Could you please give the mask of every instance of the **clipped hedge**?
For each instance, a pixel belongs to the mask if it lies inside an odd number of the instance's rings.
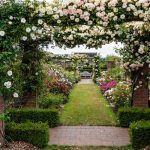
[[[137,121],[139,122],[134,122],[130,124],[130,135],[131,141],[133,148],[138,150],[147,146],[150,145],[150,121]]]
[[[130,123],[134,122],[135,121],[146,120],[150,120],[150,108],[120,108],[118,112],[118,117],[120,126],[123,127],[129,127]]]
[[[54,109],[33,109],[25,108],[23,109],[10,109],[8,115],[10,119],[10,121],[13,121],[17,123],[22,123],[27,121],[36,122],[43,122],[43,123],[47,122],[50,128],[51,127],[55,127],[59,125],[59,117],[58,110]]]
[[[7,123],[5,127],[5,131],[6,137],[9,139],[7,140],[19,141],[23,141],[28,142],[36,146],[40,147],[44,147],[48,144],[49,136],[49,127],[47,123],[43,123],[37,122],[39,123],[34,123],[30,122],[22,123],[19,124],[14,122],[9,122],[11,123]]]

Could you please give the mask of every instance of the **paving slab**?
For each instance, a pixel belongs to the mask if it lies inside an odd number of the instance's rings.
[[[130,144],[129,134],[128,133],[128,129],[126,128],[113,127],[105,126],[61,126],[59,127],[58,127],[50,129],[49,134],[50,135],[49,140],[49,145],[59,145],[78,146],[124,146]]]

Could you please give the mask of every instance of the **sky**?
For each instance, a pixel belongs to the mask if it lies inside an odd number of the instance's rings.
[[[115,48],[121,48],[123,45],[121,43],[115,44],[117,43],[113,42],[112,43],[101,46],[103,47],[98,49],[97,50],[93,48],[91,49],[86,49],[86,47],[84,46],[76,47],[72,49],[62,49],[58,47],[51,48],[50,44],[49,47],[45,50],[51,52],[55,54],[72,54],[74,52],[98,52],[102,57],[106,57],[108,55],[119,55],[115,52]]]

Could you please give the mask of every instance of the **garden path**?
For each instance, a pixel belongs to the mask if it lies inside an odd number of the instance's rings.
[[[128,129],[116,127],[96,126],[60,126],[62,127],[58,127],[51,129],[50,130],[50,136],[49,145],[60,145],[79,146],[123,146],[128,145],[130,144],[129,140]]]
[[[93,84],[93,83],[92,79],[81,79],[81,81],[77,84]]]
[[[89,79],[82,79],[75,87],[71,93],[69,102],[65,105],[64,109],[61,114],[60,119],[61,117],[61,122],[63,126],[58,127],[51,129],[50,130],[49,145],[66,145],[73,146],[71,145],[78,146],[122,146],[130,144],[129,140],[128,129],[116,127],[112,126],[116,124],[116,118],[114,114],[108,104],[103,97],[99,91],[99,88]],[[99,126],[102,125],[104,126]]]

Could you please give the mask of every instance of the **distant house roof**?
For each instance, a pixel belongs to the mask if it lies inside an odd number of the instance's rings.
[[[80,55],[86,55],[91,57],[98,56],[100,54],[97,52],[75,52],[72,54],[80,54],[78,55],[82,54]]]

